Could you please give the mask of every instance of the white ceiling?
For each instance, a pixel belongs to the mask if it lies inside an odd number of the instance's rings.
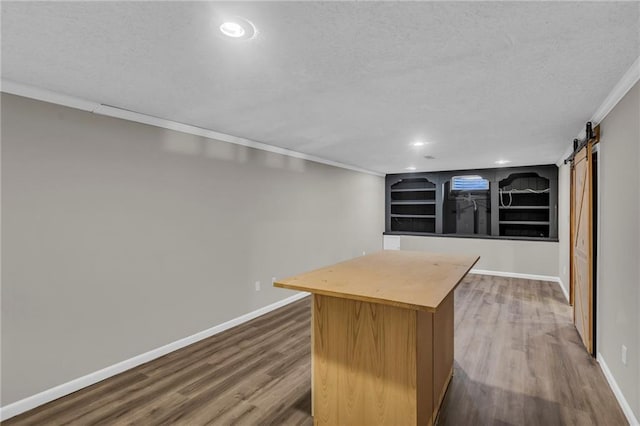
[[[381,172],[401,172],[408,166],[429,170],[493,167],[496,159],[509,159],[514,165],[554,163],[640,53],[640,2],[239,2],[234,3],[204,2],[2,2],[2,75],[4,79],[213,130]],[[233,14],[252,20],[259,32],[254,40],[240,42],[221,36],[213,20]],[[409,146],[416,139],[430,144],[420,149]]]

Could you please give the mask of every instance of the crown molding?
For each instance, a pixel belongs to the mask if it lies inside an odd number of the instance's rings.
[[[594,113],[591,120],[594,124],[594,127],[601,122],[640,79],[640,57],[638,57],[618,82],[600,106]],[[581,133],[581,135],[584,139],[584,128]]]
[[[586,120],[592,122],[594,127],[600,123],[611,111],[628,92],[640,79],[640,57],[638,57],[617,83],[599,107],[594,112],[590,120]],[[563,154],[561,158],[557,161],[556,166],[562,166],[563,162],[573,151],[573,142],[571,142]],[[583,128],[575,138],[582,140],[585,138],[585,129]]]
[[[111,117],[140,123],[171,130],[244,146],[296,158],[371,175],[384,177],[385,174],[365,169],[355,166],[263,143],[252,140],[223,133],[208,129],[177,122],[121,108],[87,100],[24,84],[9,80],[1,79],[0,91],[10,94],[24,97]]]
[[[101,104],[95,102],[71,96],[66,95],[49,90],[23,84],[2,78],[1,82],[0,91],[10,94],[24,97],[77,109],[92,112]]]

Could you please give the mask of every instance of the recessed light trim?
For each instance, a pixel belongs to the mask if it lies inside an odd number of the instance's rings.
[[[229,37],[235,38],[239,38],[245,35],[246,32],[242,25],[236,22],[228,21],[221,24],[219,28],[221,32],[225,35]]]
[[[502,165],[507,164],[512,162],[509,160],[498,160],[494,162],[496,163],[494,164]]]
[[[412,166],[408,166],[410,167],[406,167],[406,170],[411,171],[415,171],[416,169],[416,167]]]
[[[213,20],[213,24],[219,31],[219,36],[227,39],[231,39],[239,41],[247,41],[256,38],[258,32],[254,24],[247,19],[239,16],[224,16],[226,17],[216,16]]]

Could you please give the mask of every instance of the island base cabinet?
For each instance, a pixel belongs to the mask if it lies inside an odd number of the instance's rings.
[[[434,311],[414,310],[388,305],[314,294],[312,310],[312,405],[315,425],[433,425],[451,377],[453,365],[453,292]]]
[[[443,401],[453,374],[454,356],[454,294],[452,291],[443,301],[438,307],[437,311],[433,315],[433,366],[434,395],[433,418],[435,419]]]

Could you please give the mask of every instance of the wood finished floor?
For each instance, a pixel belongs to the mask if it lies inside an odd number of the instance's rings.
[[[555,283],[473,275],[469,275],[456,291],[455,310],[455,360],[454,375],[443,404],[439,425],[627,425],[625,418],[595,361],[586,354],[571,320],[571,310]],[[311,425],[310,403],[310,302],[308,298],[254,320],[6,421],[2,425],[114,425],[140,424],[147,425],[181,424],[196,425],[266,425],[270,424]]]

